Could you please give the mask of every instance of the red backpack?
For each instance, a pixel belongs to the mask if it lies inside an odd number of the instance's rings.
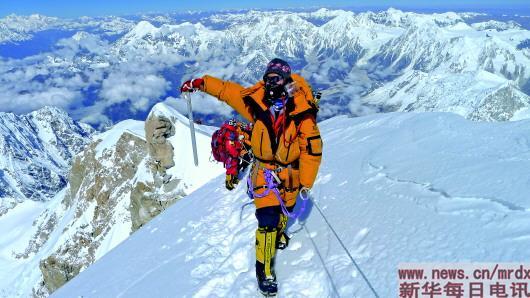
[[[215,160],[221,162],[225,163],[229,156],[227,148],[225,147],[227,140],[237,141],[238,135],[237,131],[235,126],[231,125],[228,123],[224,123],[220,128],[213,133],[211,143],[211,148],[213,156]]]

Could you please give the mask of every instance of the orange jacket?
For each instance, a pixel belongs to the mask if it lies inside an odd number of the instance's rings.
[[[292,74],[291,78],[295,81],[296,90],[293,97],[294,101],[286,103],[287,115],[279,136],[275,136],[269,109],[264,101],[265,90],[263,80],[251,87],[245,88],[236,83],[222,80],[208,75],[203,77],[204,83],[203,91],[227,103],[246,119],[254,123],[251,136],[251,147],[256,158],[263,162],[273,162],[282,165],[292,164],[297,160],[300,174],[299,181],[301,186],[312,187],[317,175],[322,156],[322,141],[313,111],[313,107],[309,104],[313,99],[311,90],[305,80],[297,74]]]

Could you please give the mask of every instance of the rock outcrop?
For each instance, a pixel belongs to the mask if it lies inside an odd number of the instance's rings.
[[[184,162],[174,156],[174,150],[176,127],[186,118],[168,116],[163,113],[151,113],[145,122],[128,120],[118,124],[110,130],[95,137],[93,142],[81,153],[73,161],[69,177],[69,186],[61,202],[63,213],[48,217],[47,221],[42,222],[42,229],[36,239],[48,237],[50,229],[59,229],[64,224],[61,238],[50,253],[40,261],[40,269],[42,273],[42,281],[33,291],[41,296],[53,292],[103,255],[176,201],[189,193],[189,187],[198,182],[188,181],[183,177],[168,172]],[[56,218],[67,218],[69,213],[71,217],[65,224]],[[202,136],[206,144],[210,136]],[[38,248],[37,241],[31,248]],[[177,129],[188,131],[184,126]]]
[[[24,240],[13,246],[13,262],[19,264],[12,276],[6,276],[14,282],[13,288],[0,289],[0,295],[46,297],[92,264],[172,204],[223,172],[222,165],[209,161],[210,151],[210,135],[213,128],[197,126],[197,142],[200,160],[197,167],[189,157],[189,129],[187,119],[171,108],[162,104],[156,106],[146,121],[127,120],[119,123],[107,131],[93,136],[89,144],[72,159],[70,170],[65,177],[69,184],[47,201],[33,203],[40,209],[27,227],[31,231],[24,234]]]

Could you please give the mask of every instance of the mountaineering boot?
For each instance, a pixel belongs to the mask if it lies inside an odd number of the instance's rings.
[[[288,218],[284,213],[280,214],[280,219],[278,224],[277,235],[276,248],[282,250],[286,248],[287,248],[290,239],[285,232],[287,225]]]
[[[274,270],[274,263],[276,248],[277,228],[258,228],[256,231],[256,274],[259,291],[265,296],[275,296],[277,292],[277,287],[276,276]]]

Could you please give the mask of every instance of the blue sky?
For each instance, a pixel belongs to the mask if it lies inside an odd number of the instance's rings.
[[[365,0],[355,1],[337,0],[333,1],[319,0],[264,0],[256,1],[234,0],[196,0],[192,1],[164,0],[83,0],[0,0],[0,17],[13,13],[26,15],[36,13],[52,16],[67,17],[109,15],[123,15],[144,12],[174,12],[190,10],[211,10],[234,9],[263,8],[288,8],[311,7],[346,7],[355,8],[378,7],[384,8],[388,7],[405,8],[454,10],[471,9],[477,10],[493,8],[523,9],[528,12],[530,5],[530,0],[506,0],[502,1],[484,0],[413,0],[397,1],[375,0],[369,1]]]

